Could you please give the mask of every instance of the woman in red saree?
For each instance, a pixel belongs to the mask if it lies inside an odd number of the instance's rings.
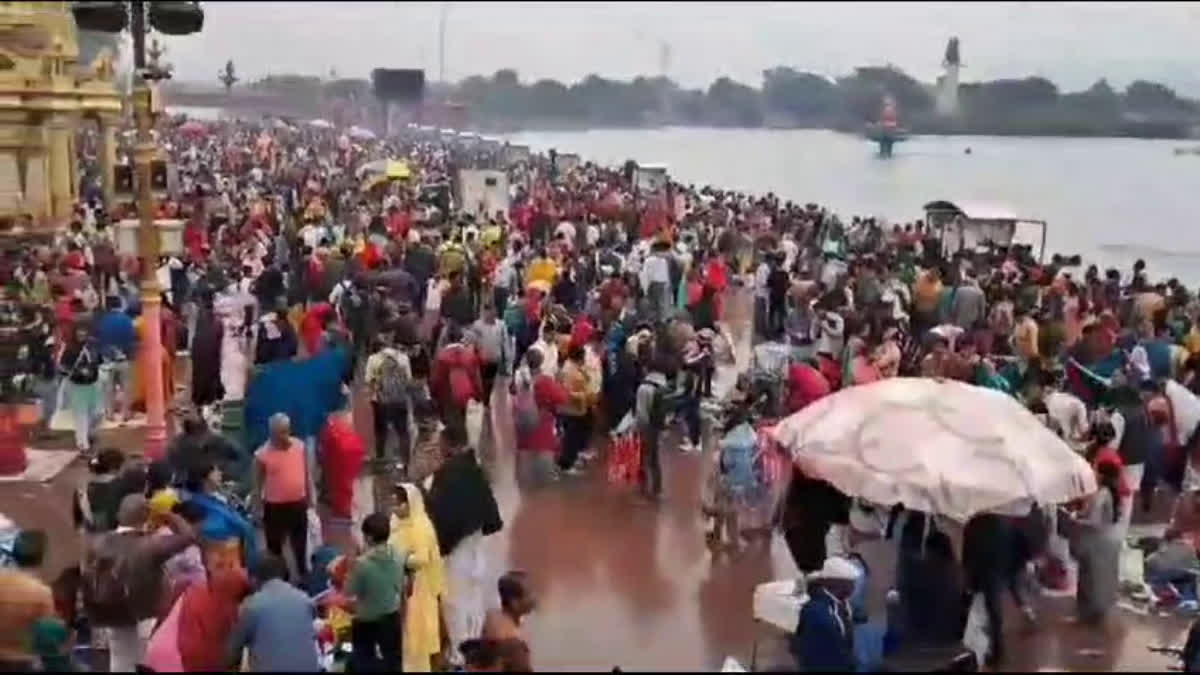
[[[337,517],[348,519],[352,518],[352,505],[354,493],[354,481],[361,471],[366,457],[365,444],[362,438],[353,427],[350,411],[339,411],[330,415],[325,426],[320,435],[320,446],[322,454],[322,464],[327,482],[329,502],[331,511]]]
[[[315,305],[306,313],[301,321],[300,328],[301,339],[304,345],[307,356],[312,357],[320,351],[325,328],[334,315],[333,307],[327,301]]]
[[[222,672],[228,670],[226,649],[231,634],[237,620],[240,602],[251,591],[251,585],[246,573],[241,567],[227,569],[211,569],[206,583],[192,584],[181,598],[177,645],[185,672]]]
[[[713,296],[714,300],[715,320],[719,321],[723,315],[723,293],[728,286],[728,270],[723,257],[719,255],[711,256],[706,265],[704,275],[704,283],[714,291]]]

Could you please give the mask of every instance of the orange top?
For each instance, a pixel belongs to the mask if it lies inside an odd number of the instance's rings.
[[[263,502],[275,504],[300,502],[307,498],[305,455],[304,444],[298,439],[292,437],[288,450],[279,449],[268,442],[256,452],[256,461],[263,467],[264,481],[262,488]]]

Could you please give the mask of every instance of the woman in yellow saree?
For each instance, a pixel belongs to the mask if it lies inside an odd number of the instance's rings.
[[[440,601],[446,590],[445,571],[434,527],[426,512],[422,495],[416,485],[405,483],[396,487],[396,508],[392,515],[390,543],[399,554],[407,556],[407,567],[412,579],[412,590],[407,602],[403,639],[403,672],[431,672],[431,657],[441,652]]]

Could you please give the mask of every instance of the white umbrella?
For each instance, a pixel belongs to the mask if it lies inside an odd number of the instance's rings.
[[[327,120],[321,119],[318,118],[310,121],[308,125],[315,128],[325,129],[329,129],[334,127],[333,123],[332,123]]]
[[[904,504],[908,508],[932,513],[963,521],[982,511],[1024,516],[1034,502],[1044,505],[1063,503],[1093,493],[1097,488],[1092,467],[1012,397],[1001,392],[956,382],[921,378],[892,378],[873,383],[851,387],[814,403],[780,422],[772,433],[806,474],[826,480],[848,495],[884,505]]]
[[[352,126],[347,132],[347,135],[351,138],[357,140],[374,140],[377,138],[375,133],[368,129],[356,126]]]

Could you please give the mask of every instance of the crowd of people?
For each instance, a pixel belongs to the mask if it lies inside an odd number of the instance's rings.
[[[671,488],[661,457],[675,425],[681,451],[710,457],[702,504],[714,556],[781,530],[811,597],[799,618],[792,644],[798,667],[809,670],[873,669],[902,644],[961,644],[973,597],[983,597],[989,666],[1006,656],[1000,595],[1009,588],[1030,621],[1038,621],[1028,588],[1063,585],[1075,570],[1079,615],[1101,622],[1118,596],[1118,560],[1135,510],[1151,508],[1161,487],[1176,501],[1171,526],[1146,561],[1146,579],[1160,604],[1193,596],[1200,483],[1193,461],[1200,423],[1200,334],[1195,297],[1177,280],[1152,283],[1141,260],[1127,278],[1117,270],[1077,269],[1057,255],[1046,265],[1015,244],[951,252],[930,223],[887,225],[870,217],[843,221],[818,205],[674,182],[653,190],[639,190],[635,167],[561,166],[553,154],[512,157],[507,146],[410,127],[388,137],[277,120],[161,124],[160,136],[180,174],[179,191],[161,202],[156,216],[184,220],[184,249],[153,262],[163,287],[163,362],[146,362],[138,282],[145,262],[118,253],[112,224],[133,212],[90,195],[53,243],[8,251],[3,259],[4,303],[28,336],[28,367],[21,380],[50,428],[68,428],[90,468],[73,506],[85,546],[80,561],[47,585],[36,576],[47,544],[43,532],[20,531],[0,577],[8,670],[69,669],[73,642],[103,645],[110,670],[431,670],[531,670],[533,661],[520,621],[537,603],[521,570],[486,583],[481,541],[504,528],[481,439],[492,435],[490,407],[511,405],[517,485],[539,491],[586,471],[605,449],[610,479],[630,483],[653,505]],[[1101,490],[1081,504],[1042,505],[1023,519],[981,513],[959,528],[931,514],[851,499],[817,476],[804,476],[761,432],[764,426],[841,389],[893,377],[940,377],[997,389],[1019,399],[1093,463]],[[139,448],[98,447],[101,425],[124,426],[145,403],[143,380],[150,368],[161,368],[177,434],[161,460],[132,459]],[[717,381],[738,362],[725,314],[740,285],[753,292],[754,354],[731,387]],[[459,169],[504,168],[511,183],[506,210],[471,204],[454,187]],[[872,653],[861,592],[868,576],[894,590],[884,637]],[[857,549],[879,539],[899,550],[895,577],[869,572]],[[369,398],[375,445],[370,453],[349,409],[359,389]],[[356,522],[353,541],[339,548],[326,544],[319,516]],[[354,513],[363,470],[376,477],[374,513]],[[407,163],[403,179],[362,170],[381,159]]]

